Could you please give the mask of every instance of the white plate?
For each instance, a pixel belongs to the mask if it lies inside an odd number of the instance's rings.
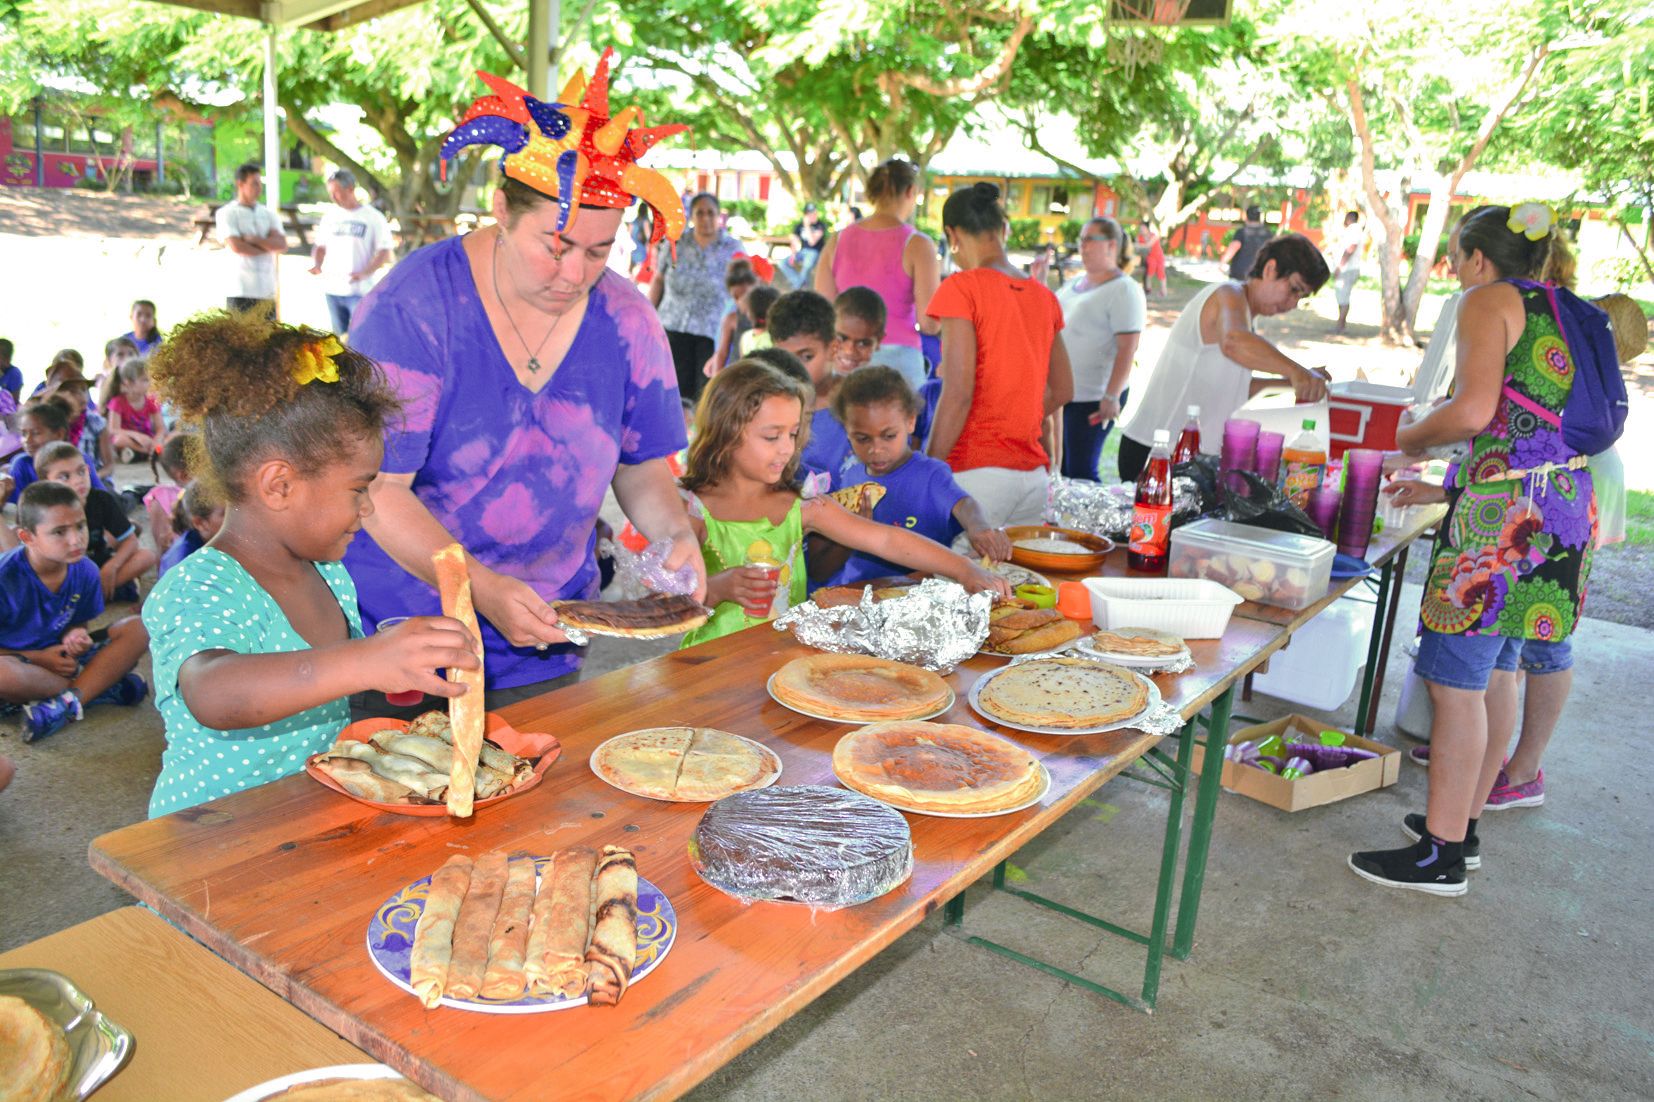
[[[773,700],[785,708],[799,714],[829,722],[863,725],[868,723],[890,721],[892,716],[842,717],[829,716],[808,711],[790,704],[777,697],[773,690],[773,681],[780,671],[772,674],[766,683],[766,689]],[[902,721],[914,721],[930,719],[943,714],[951,708],[956,700],[956,695],[950,686],[947,699],[943,705],[929,713],[916,716],[902,717]]]
[[[1132,727],[1161,704],[1162,698],[1157,685],[1143,674],[1132,671],[1149,689],[1149,700],[1145,708],[1130,718],[1103,726],[1075,728],[1040,727],[1016,723],[996,716],[986,710],[979,702],[981,689],[992,679],[1005,671],[997,670],[978,679],[968,694],[968,701],[972,709],[985,719],[1004,727],[1029,733],[1069,736],[1103,733]]]
[[[663,802],[686,803],[710,803],[716,800],[693,800],[647,795],[614,782],[607,777],[598,769],[596,761],[603,748],[613,741],[650,730],[658,730],[662,728],[648,728],[616,735],[598,746],[588,760],[589,767],[598,778],[613,787],[630,794]],[[764,788],[773,784],[782,772],[782,762],[772,750],[755,740],[726,731],[730,735],[755,748],[770,764],[770,771],[761,781],[744,787],[732,789],[727,795]]]
[[[1063,654],[1076,646],[1077,641],[1071,640],[1070,642],[1044,652],[1031,652],[1027,654],[1007,654],[980,649],[976,652],[977,656],[1000,661],[1009,661],[1015,659],[1054,657]]]
[[[1038,792],[1025,802],[1015,806],[999,810],[979,812],[949,812],[912,808],[890,800],[878,801],[905,813],[935,817],[956,818],[966,819],[995,817],[1019,812],[1040,803],[1052,787],[1052,777],[1042,762],[1038,763],[1043,779],[1043,783]]]
[[[1156,669],[1179,664],[1192,656],[1186,643],[1181,638],[1159,630],[1135,627],[1116,629],[1106,629],[1121,634],[1135,633],[1169,641],[1175,639],[1182,643],[1182,649],[1176,654],[1164,656],[1147,656],[1119,654],[1102,650],[1093,644],[1094,632],[1081,637],[1072,646],[1085,656],[1098,659],[1120,666],[1136,669]]]
[[[383,1064],[352,1064],[311,1069],[290,1074],[253,1086],[229,1098],[225,1102],[261,1102],[280,1092],[296,1086],[336,1079],[359,1080],[382,1080],[403,1078],[400,1073]]]

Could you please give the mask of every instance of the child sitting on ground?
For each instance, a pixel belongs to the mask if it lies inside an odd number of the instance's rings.
[[[835,314],[832,304],[823,296],[813,291],[799,290],[782,295],[769,311],[767,327],[774,346],[796,356],[809,374],[815,395],[810,412],[810,430],[805,439],[801,463],[807,474],[831,477],[851,461],[851,452],[842,427],[833,417],[829,408],[832,394],[840,378],[833,370],[832,348],[835,338]]]
[[[63,376],[48,393],[67,402],[71,411],[68,440],[79,448],[91,469],[96,470],[105,481],[112,476],[114,456],[109,444],[106,419],[91,406],[90,386],[83,376]]]
[[[975,500],[959,487],[946,463],[912,451],[910,442],[919,402],[899,372],[889,367],[868,366],[847,377],[835,393],[832,410],[845,427],[856,461],[834,481],[834,490],[870,482],[886,487],[884,497],[869,509],[864,498],[858,514],[915,533],[948,547],[962,530],[977,554],[999,561],[1010,558],[1011,544],[1004,532],[989,526]],[[906,572],[906,568],[879,557],[857,552],[824,541],[809,546],[811,579],[828,578],[825,584],[844,585]]]
[[[398,405],[377,366],[325,333],[276,323],[263,313],[220,313],[196,319],[175,329],[149,362],[156,388],[202,436],[197,477],[227,503],[222,527],[211,541],[168,572],[151,593],[143,614],[153,636],[157,705],[166,723],[167,745],[148,811],[158,816],[292,774],[313,754],[327,748],[348,721],[350,694],[418,690],[441,699],[459,696],[466,687],[436,676],[436,668],[478,669],[477,643],[455,619],[419,616],[363,639],[355,587],[339,560],[372,507],[367,494],[383,455],[382,429]]]
[[[23,742],[39,740],[82,718],[86,707],[107,703],[134,706],[144,698],[148,686],[132,671],[149,645],[144,628],[137,616],[126,617],[94,633],[84,627],[105,610],[98,570],[86,559],[87,525],[81,499],[63,483],[43,481],[27,487],[19,501],[18,515],[22,545],[0,557],[0,701],[24,711]]]
[[[175,533],[172,524],[176,506],[185,488],[191,481],[188,450],[197,439],[191,433],[173,433],[166,441],[161,450],[159,462],[162,470],[172,480],[170,484],[162,483],[151,488],[142,499],[149,521],[152,539],[157,554],[163,555],[172,543]]]
[[[691,523],[700,539],[708,573],[706,603],[715,609],[712,619],[685,636],[682,646],[692,646],[762,622],[806,597],[806,580],[801,548],[806,534],[818,532],[840,544],[931,573],[953,578],[971,589],[1010,595],[1007,582],[929,539],[893,525],[878,524],[848,512],[830,497],[802,498],[797,476],[809,389],[763,362],[743,359],[721,373],[709,385],[700,402],[682,488],[688,491]],[[769,567],[748,565],[762,559]]]
[[[10,484],[4,500],[15,502],[23,490],[39,478],[34,458],[42,447],[51,442],[68,440],[72,407],[68,401],[58,396],[32,400],[24,406],[18,417],[18,430],[24,450],[14,458],[7,474],[0,479],[0,485]],[[93,470],[91,477],[93,487],[102,489],[107,487]]]
[[[169,520],[168,527],[173,536],[165,554],[160,557],[157,574],[163,575],[214,538],[222,527],[225,513],[224,505],[212,497],[209,491],[199,482],[191,482],[178,497],[173,515]]]
[[[769,312],[782,293],[770,285],[764,284],[752,289],[738,304],[738,308],[750,323],[750,328],[741,334],[738,343],[739,358],[744,358],[773,344],[767,326]]]
[[[109,442],[112,450],[122,462],[145,461],[154,464],[167,436],[159,402],[151,393],[147,363],[142,357],[127,361],[106,380],[100,401],[109,421]]]
[[[137,531],[114,493],[91,487],[88,467],[81,453],[65,440],[45,445],[36,456],[36,464],[41,480],[63,483],[72,489],[83,504],[88,528],[87,558],[100,570],[104,602],[135,602],[140,600],[136,580],[156,565],[157,557],[154,552],[141,546]]]
[[[129,317],[133,327],[123,338],[133,343],[140,356],[148,357],[163,340],[163,334],[158,326],[156,306],[152,300],[139,299],[134,301],[130,309]]]

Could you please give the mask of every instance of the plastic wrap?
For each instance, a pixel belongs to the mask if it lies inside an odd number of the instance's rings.
[[[947,579],[931,578],[907,589],[903,596],[875,602],[871,586],[866,586],[860,604],[822,609],[811,600],[793,608],[774,621],[776,630],[792,630],[797,641],[827,652],[871,655],[947,674],[974,653],[987,638],[992,597],[989,593],[968,594],[962,585]]]
[[[1119,541],[1128,538],[1136,488],[1130,483],[1107,485],[1091,481],[1053,477],[1050,482],[1045,518],[1047,522],[1058,526],[1078,529]],[[1193,480],[1180,476],[1173,479],[1173,524],[1179,524],[1200,515],[1202,504],[1198,488]]]
[[[685,595],[693,592],[697,581],[694,567],[687,563],[674,572],[667,571],[663,565],[675,546],[671,537],[650,544],[636,554],[616,540],[602,540],[597,548],[598,554],[612,558],[615,565],[615,583],[623,599],[638,599],[653,592],[669,595]]]
[[[709,884],[744,901],[790,901],[830,910],[875,900],[907,880],[913,871],[912,838],[903,814],[860,793],[824,786],[770,787],[727,797],[708,807],[688,844],[691,866]]]

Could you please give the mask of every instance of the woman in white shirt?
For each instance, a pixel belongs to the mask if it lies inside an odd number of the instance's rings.
[[[1104,443],[1126,400],[1126,387],[1145,321],[1146,307],[1144,290],[1128,276],[1136,257],[1117,220],[1097,217],[1083,226],[1078,253],[1085,271],[1057,291],[1065,322],[1064,340],[1069,352],[1074,381],[1074,398],[1063,407],[1062,475],[1069,478],[1099,480],[1098,467]]]

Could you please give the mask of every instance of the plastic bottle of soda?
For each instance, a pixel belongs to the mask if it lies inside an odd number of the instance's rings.
[[[1312,417],[1301,422],[1302,432],[1284,447],[1282,454],[1283,466],[1282,492],[1301,509],[1307,506],[1309,494],[1320,486],[1327,463],[1327,455],[1314,431],[1316,423]]]
[[[1189,461],[1200,452],[1201,439],[1199,423],[1200,407],[1196,405],[1189,405],[1187,411],[1187,420],[1179,436],[1172,453],[1172,462],[1174,467]]]
[[[1132,522],[1129,538],[1127,559],[1130,570],[1146,573],[1163,574],[1167,570],[1170,520],[1173,507],[1170,434],[1165,430],[1155,430],[1151,454],[1137,482]]]

